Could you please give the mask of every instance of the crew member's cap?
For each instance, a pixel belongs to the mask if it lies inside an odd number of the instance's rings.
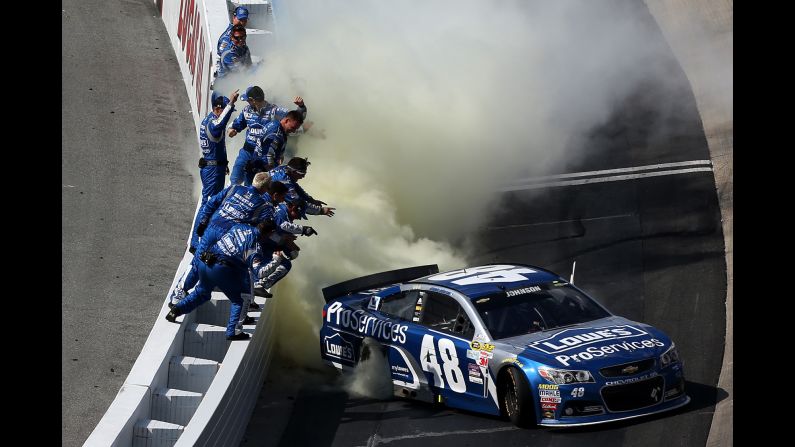
[[[240,6],[235,9],[234,13],[235,17],[239,20],[247,20],[248,18],[249,12],[247,8]]]
[[[264,91],[258,86],[250,86],[242,96],[241,94],[241,99],[245,101],[249,99],[258,100],[264,100]]]
[[[223,108],[227,106],[229,104],[230,100],[228,97],[220,95],[215,96],[215,92],[214,95],[212,102],[213,107],[219,107]]]

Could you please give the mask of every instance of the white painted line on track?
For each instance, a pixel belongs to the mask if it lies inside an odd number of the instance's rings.
[[[508,427],[501,427],[472,430],[461,430],[445,432],[434,432],[420,433],[413,435],[408,435],[385,438],[381,438],[376,435],[369,437],[367,445],[356,446],[359,447],[373,447],[379,445],[387,444],[396,441],[429,437],[438,437],[450,435],[460,435],[483,434],[487,434],[496,432],[507,431],[520,430],[520,428],[513,426]]]
[[[635,172],[659,169],[701,165],[712,166],[711,160],[694,160],[692,161],[676,162],[641,166],[603,170],[579,172],[529,178],[519,179],[510,182],[513,183],[530,183],[543,181],[547,180],[582,177],[599,176],[610,174],[616,174],[630,172]]]
[[[607,182],[622,181],[642,178],[683,174],[698,172],[712,172],[712,167],[702,167],[700,168],[694,168],[658,171],[645,173],[592,178],[577,180],[571,180],[555,182],[539,183],[527,185],[519,185],[500,188],[497,190],[503,192],[544,188],[568,186]]]
[[[551,225],[566,223],[592,221],[637,216],[633,213],[623,214],[579,219],[575,219],[556,221],[541,222],[524,224],[516,224],[497,226],[492,226],[485,228],[488,230],[493,230],[528,227],[534,226]]]

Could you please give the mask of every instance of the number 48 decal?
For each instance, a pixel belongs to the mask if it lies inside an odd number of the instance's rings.
[[[524,267],[517,267],[509,265],[490,265],[453,271],[440,274],[427,278],[433,281],[450,281],[457,285],[469,285],[489,283],[498,283],[524,281],[529,279],[521,273],[537,273],[536,270]]]
[[[441,368],[438,360],[437,351],[434,345],[434,336],[425,334],[423,338],[421,346],[420,360],[423,371],[433,373],[435,386],[441,388],[445,388],[445,377],[450,387],[454,392],[461,393],[466,392],[466,385],[463,374],[459,366],[458,358],[456,352],[455,346],[452,340],[443,338],[438,341],[438,350],[441,356],[442,363]]]

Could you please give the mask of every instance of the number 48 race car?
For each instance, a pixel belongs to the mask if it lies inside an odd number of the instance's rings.
[[[685,394],[683,368],[674,343],[664,333],[648,325],[614,315],[582,291],[551,271],[527,265],[489,265],[439,273],[436,264],[373,274],[324,288],[323,322],[320,331],[321,356],[326,363],[348,372],[377,348],[387,359],[395,396],[445,404],[450,407],[508,417],[516,426],[578,426],[625,419],[676,409],[688,403],[690,398]]]

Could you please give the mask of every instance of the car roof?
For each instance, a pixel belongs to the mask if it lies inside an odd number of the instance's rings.
[[[469,297],[474,298],[504,291],[522,288],[558,280],[566,281],[558,275],[552,272],[536,266],[520,264],[489,264],[448,271],[426,276],[409,281],[409,283],[419,283],[443,286],[457,291]],[[492,276],[497,276],[496,272],[514,272],[525,278],[523,280],[490,282],[488,269],[495,272]],[[484,276],[480,280],[472,281],[463,281],[464,285],[460,283],[462,279],[473,278],[477,276]]]

